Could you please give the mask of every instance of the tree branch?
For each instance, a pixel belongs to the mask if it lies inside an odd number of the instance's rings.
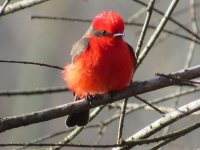
[[[56,65],[51,65],[46,63],[40,62],[42,63],[29,61],[24,61],[10,60],[6,60],[0,59],[0,63],[9,63],[24,64],[28,64],[40,66],[51,68],[57,69],[59,70],[63,70],[65,69]]]
[[[66,92],[70,90],[65,86],[59,86],[61,87],[56,87],[44,88],[40,88],[25,90],[6,90],[0,91],[0,97],[3,96],[23,96],[21,95],[27,96],[34,95],[49,94],[55,93]]]
[[[0,17],[8,14],[13,13],[20,10],[36,5],[41,3],[49,1],[50,0],[22,0],[18,2],[16,2],[12,4],[7,5],[7,6],[1,14]]]
[[[189,115],[194,112],[198,111],[200,108],[200,98],[199,100],[193,101],[181,107],[174,111],[167,114],[166,115],[166,116],[159,119],[149,125],[136,133],[124,141],[130,144],[132,140],[133,144],[122,147],[124,148],[114,149],[117,150],[128,150],[136,145],[134,142],[134,140],[137,140],[147,138],[159,131],[168,125],[173,123],[178,120],[179,120],[184,117]],[[199,124],[198,125],[199,127]]]
[[[3,15],[1,14],[5,11],[4,10],[8,4],[9,4],[11,0],[6,0],[0,8],[0,15]]]
[[[147,28],[148,28],[152,12],[152,8],[154,7],[155,0],[151,0],[148,5],[147,8],[147,12],[143,27],[138,41],[136,49],[136,57],[137,59],[140,53],[140,51],[142,47],[145,35],[146,35]]]
[[[198,39],[200,39],[200,37],[189,29],[174,19],[170,17],[169,16],[169,20],[180,27],[184,30]],[[153,8],[154,11],[159,14],[163,16],[165,14],[163,12],[155,8]],[[144,6],[147,6],[147,4],[139,0],[132,0]]]
[[[162,31],[164,28],[164,27],[166,24],[172,13],[179,1],[180,0],[172,0],[172,1],[169,6],[163,17],[160,22],[156,29],[150,38],[148,42],[142,51],[137,60],[137,66],[136,66],[137,68],[139,64],[140,65],[145,57],[148,53],[154,44],[159,35]]]
[[[0,144],[0,147],[6,147],[21,146],[29,146],[29,147],[33,146],[31,147],[35,146],[40,147],[55,146],[67,147],[86,148],[110,148],[115,147],[119,147],[123,146],[121,144],[117,144],[103,145],[94,145],[78,144],[59,144],[47,143],[41,144],[43,143],[34,144],[18,143],[7,143],[5,144]]]
[[[151,79],[146,81],[140,82],[135,82],[125,89],[115,93],[110,93],[102,95],[98,95],[95,100],[92,101],[92,105],[87,101],[84,100],[84,99],[66,104],[58,106],[54,108],[51,108],[27,114],[11,117],[4,118],[0,119],[0,132],[3,132],[7,130],[15,128],[32,124],[49,120],[68,115],[75,112],[92,108],[102,105],[106,105],[106,104],[115,102],[125,98],[155,90],[166,87],[171,85],[178,84],[179,81],[175,80],[176,81],[162,77],[155,77]],[[182,70],[172,74],[172,76],[179,76],[180,78],[189,79],[200,77],[200,65],[198,66],[193,67],[183,70]]]

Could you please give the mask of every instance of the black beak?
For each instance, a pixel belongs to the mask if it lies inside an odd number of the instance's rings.
[[[114,37],[121,37],[125,35],[124,33],[117,33],[112,35]]]

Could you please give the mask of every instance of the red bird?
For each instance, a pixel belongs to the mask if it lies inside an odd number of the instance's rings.
[[[126,87],[130,84],[131,79],[135,69],[136,60],[134,52],[131,46],[123,40],[124,30],[124,22],[118,13],[111,11],[104,11],[96,16],[93,20],[92,25],[83,37],[77,42],[73,45],[71,53],[72,59],[71,64],[65,66],[63,73],[63,77],[70,90],[74,92],[76,96],[76,100],[79,100],[83,98],[87,98],[89,96],[93,96],[96,94],[102,94],[107,92],[120,90]],[[69,116],[66,121],[66,126],[71,127],[76,125],[79,126],[84,126],[88,123],[89,117],[89,110],[74,113]]]

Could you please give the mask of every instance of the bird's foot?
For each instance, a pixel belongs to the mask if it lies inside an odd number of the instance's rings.
[[[93,102],[96,98],[96,96],[88,94],[86,98],[87,102],[88,101],[90,106],[93,107],[93,105],[94,107]]]

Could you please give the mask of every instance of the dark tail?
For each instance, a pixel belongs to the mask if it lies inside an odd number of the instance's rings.
[[[74,113],[68,116],[68,118],[66,120],[66,124],[68,127],[72,127],[77,125],[78,126],[83,126],[87,125],[87,124],[89,120],[89,110],[85,110],[87,111],[83,111],[75,113]]]

